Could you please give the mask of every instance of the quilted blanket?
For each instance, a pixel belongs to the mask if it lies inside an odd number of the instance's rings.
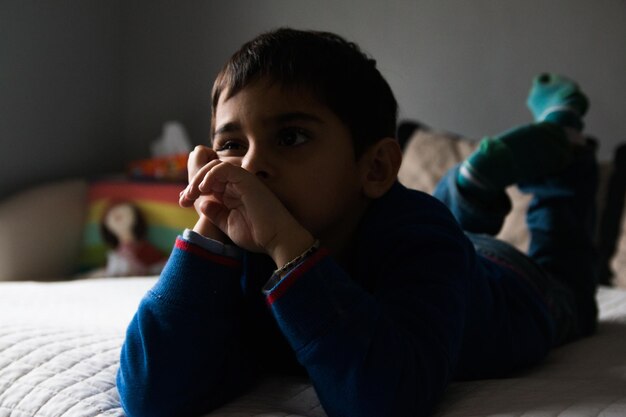
[[[139,300],[153,280],[133,279],[124,281],[104,280],[79,281],[49,284],[35,283],[3,283],[0,287],[0,417],[59,417],[124,416],[115,386],[115,378],[125,326],[132,316]]]
[[[102,279],[52,283],[0,283],[0,417],[124,417],[114,383],[120,348],[126,326],[145,291],[153,285],[155,278],[134,278],[130,279]],[[597,295],[601,305],[602,321],[597,335],[554,351],[544,364],[523,374],[504,379],[456,383],[451,386],[437,415],[441,417],[464,416],[571,416],[580,417],[603,416],[626,416],[626,291],[602,288]],[[306,380],[294,378],[272,378],[261,382],[256,388],[236,401],[208,415],[212,417],[281,417],[290,416],[325,417],[313,389]]]

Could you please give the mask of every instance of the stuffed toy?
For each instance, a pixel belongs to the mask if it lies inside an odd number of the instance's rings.
[[[147,229],[145,219],[139,208],[130,202],[124,201],[118,201],[111,203],[103,215],[100,224],[100,231],[103,239],[110,248],[107,254],[106,276],[135,276],[159,274],[164,266],[166,259],[165,255],[146,240]]]

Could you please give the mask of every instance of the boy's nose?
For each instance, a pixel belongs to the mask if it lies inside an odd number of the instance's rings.
[[[242,160],[241,167],[247,171],[254,174],[258,177],[262,179],[266,179],[270,177],[270,171],[269,163],[266,156],[263,155],[259,150],[252,147],[246,153]]]

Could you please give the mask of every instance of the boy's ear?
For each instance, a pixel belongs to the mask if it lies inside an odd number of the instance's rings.
[[[359,164],[361,169],[363,191],[366,197],[374,199],[383,196],[390,189],[397,179],[397,175],[402,161],[402,152],[398,142],[395,138],[388,137],[379,141],[366,150],[359,160]]]

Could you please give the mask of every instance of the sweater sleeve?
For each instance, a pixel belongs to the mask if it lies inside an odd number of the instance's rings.
[[[128,416],[178,416],[197,415],[219,406],[241,393],[253,377],[250,355],[243,342],[244,324],[240,283],[241,265],[238,259],[211,252],[180,237],[157,283],[143,298],[134,317],[129,325],[121,353],[117,384],[122,404]]]
[[[267,294],[267,300],[280,327],[312,380],[322,404],[329,417],[342,416],[422,416],[430,413],[451,378],[460,350],[465,316],[468,272],[472,258],[468,254],[467,242],[455,235],[451,237],[445,231],[405,230],[394,237],[392,244],[383,245],[383,241],[376,242],[376,259],[356,274],[376,276],[373,292],[363,288],[364,276],[349,276],[323,249],[301,264]]]

